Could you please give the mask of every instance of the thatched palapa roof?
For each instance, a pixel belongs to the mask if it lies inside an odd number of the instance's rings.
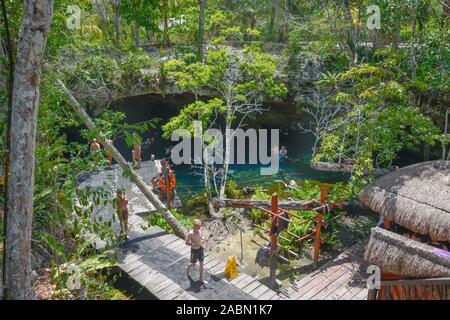
[[[450,256],[446,256],[448,253],[430,246],[377,227],[372,229],[372,234],[365,253],[365,259],[371,263],[395,274],[416,278],[427,278],[450,277]]]
[[[409,166],[383,176],[365,188],[360,195],[360,202],[398,224],[412,231],[425,235],[429,235],[432,239],[442,241],[450,241],[450,161],[430,161]]]

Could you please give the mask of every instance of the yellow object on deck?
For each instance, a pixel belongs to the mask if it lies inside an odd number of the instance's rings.
[[[237,265],[237,261],[235,256],[230,256],[227,261],[226,267],[224,273],[225,277],[229,278],[229,280],[231,280],[235,279],[238,275],[239,273]]]

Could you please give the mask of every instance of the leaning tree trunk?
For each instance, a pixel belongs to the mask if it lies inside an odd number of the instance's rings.
[[[13,299],[31,299],[35,298],[31,265],[31,241],[34,183],[35,157],[35,144],[37,121],[40,93],[39,86],[40,82],[41,66],[45,46],[52,19],[54,0],[24,0],[24,16],[17,53],[16,67],[14,77],[14,89],[12,106],[11,135],[11,177],[8,190],[8,216],[7,243],[8,252],[6,264],[8,296]]]
[[[106,141],[103,137],[99,136],[99,140],[106,150],[111,153],[113,157],[117,162],[124,172],[129,173],[130,178],[136,185],[153,206],[154,206],[168,223],[176,235],[184,239],[187,237],[187,230],[171,213],[155,194],[153,193],[151,189],[126,161],[117,149],[110,143]],[[68,89],[66,87],[62,81],[58,79],[58,82],[61,86],[66,94],[69,96],[71,104],[75,112],[84,123],[89,130],[95,130],[95,125],[90,117]]]

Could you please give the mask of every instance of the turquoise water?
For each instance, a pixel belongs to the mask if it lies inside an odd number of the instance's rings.
[[[273,184],[277,180],[293,180],[297,181],[304,180],[310,180],[319,181],[325,183],[333,183],[346,180],[348,176],[343,174],[335,173],[320,172],[312,169],[308,166],[309,161],[302,161],[298,160],[293,162],[285,163],[280,164],[280,169],[278,174],[270,176],[260,176],[260,170],[261,166],[257,165],[230,165],[229,179],[234,180],[239,186],[253,187]],[[177,191],[179,196],[182,201],[188,200],[198,194],[204,192],[204,182],[201,170],[193,168],[189,166],[175,166],[177,181]]]

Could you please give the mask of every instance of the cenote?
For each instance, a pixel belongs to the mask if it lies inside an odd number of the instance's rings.
[[[284,145],[288,149],[290,161],[280,164],[280,169],[277,175],[271,176],[260,176],[260,165],[230,165],[229,178],[241,186],[270,185],[276,180],[311,180],[323,183],[332,183],[346,180],[348,175],[336,173],[319,172],[310,168],[309,163],[311,159],[311,150],[313,143],[313,136],[299,132],[298,123],[306,119],[299,106],[293,104],[272,102],[264,104],[264,112],[252,116],[247,119],[245,129],[249,128],[258,129],[280,129],[280,145]],[[181,109],[195,99],[190,94],[161,96],[156,94],[150,94],[124,98],[112,104],[111,109],[125,113],[127,123],[135,123],[156,118],[161,119],[159,125],[154,129],[146,133],[142,136],[143,161],[150,160],[152,154],[158,159],[170,159],[170,149],[175,143],[162,138],[161,126],[167,122],[170,118],[178,114]],[[177,191],[182,201],[190,198],[204,191],[204,186],[200,169],[187,165],[179,165],[174,167],[177,179]],[[127,160],[131,161],[131,150],[122,138],[121,140],[115,141],[115,145]]]

